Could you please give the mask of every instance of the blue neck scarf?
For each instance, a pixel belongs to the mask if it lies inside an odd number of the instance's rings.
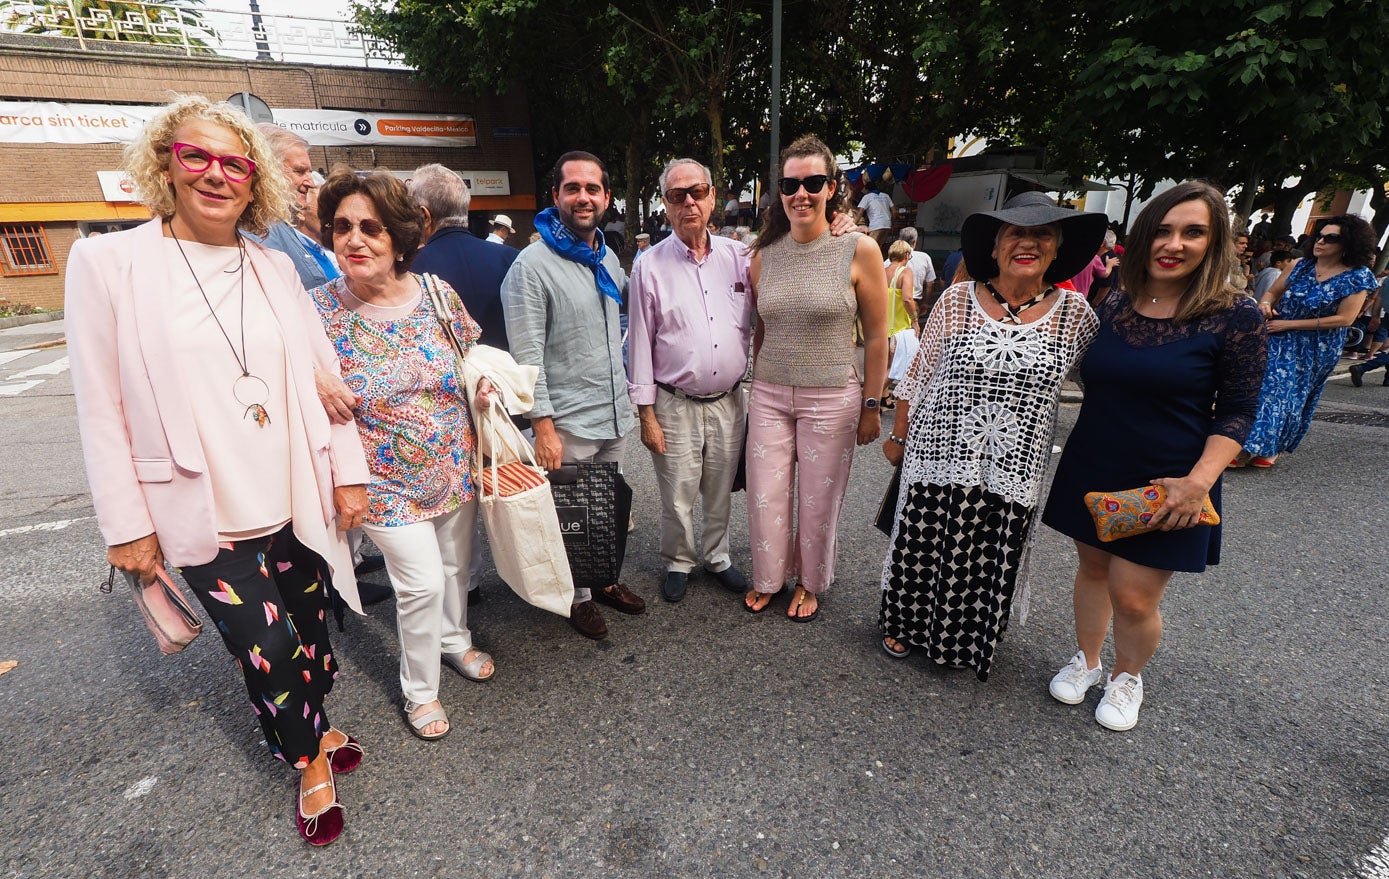
[[[622,302],[621,292],[602,262],[608,251],[601,232],[596,233],[598,246],[596,250],[574,235],[561,221],[557,209],[551,206],[535,216],[534,224],[543,242],[555,253],[565,259],[589,267],[594,274],[597,287],[601,294],[611,299],[620,306]]]

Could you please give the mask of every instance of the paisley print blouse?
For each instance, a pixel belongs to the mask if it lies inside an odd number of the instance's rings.
[[[343,303],[353,300],[341,277],[309,292],[340,358],[343,380],[360,399],[354,414],[372,475],[366,523],[384,527],[422,522],[454,511],[473,496],[472,464],[475,436],[463,389],[456,374],[454,354],[438,323],[429,296],[423,294],[411,313],[393,320],[376,320],[357,313]],[[480,335],[480,328],[460,305],[453,329],[466,348],[473,346]],[[446,296],[457,296],[441,282]]]

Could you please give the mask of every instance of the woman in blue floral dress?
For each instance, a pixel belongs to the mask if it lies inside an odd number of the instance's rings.
[[[1369,268],[1374,256],[1374,234],[1371,226],[1359,217],[1342,215],[1324,220],[1313,240],[1313,258],[1298,259],[1259,300],[1259,307],[1268,319],[1268,367],[1262,387],[1258,417],[1241,453],[1230,466],[1271,467],[1281,452],[1295,450],[1307,432],[1324,385],[1340,357],[1350,327],[1377,281]]]

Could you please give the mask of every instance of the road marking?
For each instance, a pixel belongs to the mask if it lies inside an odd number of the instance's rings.
[[[154,788],[158,780],[156,776],[147,776],[129,787],[124,793],[124,798],[128,800],[133,800],[146,795]]]
[[[71,519],[16,527],[8,529],[0,530],[0,537],[36,532],[62,530],[76,523],[94,520],[96,516],[87,516]]]
[[[9,378],[14,379],[24,379],[36,376],[53,376],[69,370],[69,359],[66,355],[54,361],[19,373],[17,373]]]
[[[33,351],[22,350],[16,351],[0,352],[0,365],[11,362],[33,353]]]
[[[1356,879],[1389,879],[1389,836],[1381,844],[1362,859],[1355,874]]]
[[[0,396],[16,396],[21,393],[42,383],[42,380],[32,380],[13,384],[0,384]]]

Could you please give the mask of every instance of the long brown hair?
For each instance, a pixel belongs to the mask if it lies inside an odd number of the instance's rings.
[[[1153,242],[1166,214],[1179,204],[1196,200],[1204,201],[1209,213],[1209,245],[1201,263],[1192,274],[1173,319],[1181,324],[1229,308],[1240,294],[1229,282],[1229,275],[1236,259],[1228,206],[1221,191],[1203,181],[1186,181],[1166,190],[1147,203],[1134,222],[1127,237],[1125,255],[1121,267],[1121,280],[1131,308],[1134,298],[1143,296],[1150,278],[1149,267]]]
[[[835,192],[825,202],[825,216],[827,221],[845,208],[845,187],[832,152],[818,137],[808,134],[800,137],[782,151],[779,158],[782,170],[790,158],[806,158],[819,157],[824,161],[827,175],[835,184]],[[769,246],[790,232],[790,222],[777,189],[762,217],[762,230],[752,245],[751,252],[756,253]]]

